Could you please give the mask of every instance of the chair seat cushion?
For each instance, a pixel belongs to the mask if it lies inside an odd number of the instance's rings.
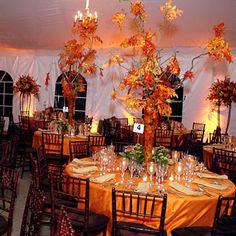
[[[7,232],[8,228],[8,223],[6,219],[2,216],[0,214],[0,235],[5,234],[3,233]]]
[[[88,232],[100,232],[107,227],[107,226],[109,219],[107,216],[101,214],[97,214],[93,212],[90,212],[89,215]],[[69,211],[68,214],[68,216],[71,220],[72,226],[76,231],[77,232],[84,232],[86,231],[84,227],[84,212],[82,211],[77,211],[77,213],[73,213]]]
[[[148,226],[141,224],[132,222],[128,222],[118,221],[117,224],[116,235],[125,236],[142,236],[155,235],[159,235],[159,230],[157,229],[152,228]],[[165,230],[163,236],[167,236],[166,232]]]
[[[211,227],[207,227],[207,226],[205,227],[198,226],[194,227],[187,227],[177,228],[171,231],[172,236],[211,236]]]

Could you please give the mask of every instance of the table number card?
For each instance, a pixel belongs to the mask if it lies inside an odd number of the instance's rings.
[[[144,130],[144,124],[134,123],[133,130],[133,132],[141,134],[143,134]]]

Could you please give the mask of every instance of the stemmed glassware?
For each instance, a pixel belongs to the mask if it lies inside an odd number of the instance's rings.
[[[132,157],[129,163],[128,168],[130,172],[130,179],[129,183],[130,185],[134,184],[133,178],[134,172],[135,171],[137,167],[137,163],[135,159],[133,158]]]
[[[179,161],[180,162],[175,163],[174,171],[175,171],[177,181],[180,181],[181,176],[183,172],[183,163]]]
[[[124,177],[125,171],[127,168],[129,164],[129,159],[124,157],[123,157],[120,162],[121,176],[121,178],[120,183],[124,183]]]
[[[154,173],[155,175],[156,169],[156,164],[154,162],[150,162],[148,163],[147,164],[147,170],[150,176],[150,185],[151,187],[153,185],[152,181]]]

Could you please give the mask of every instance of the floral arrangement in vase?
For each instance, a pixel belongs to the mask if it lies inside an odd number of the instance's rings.
[[[145,23],[147,15],[142,1],[129,1],[130,5],[129,11],[133,16],[137,31],[137,33],[126,39],[119,45],[124,48],[132,48],[133,56],[131,63],[127,67],[127,60],[118,54],[112,56],[108,61],[107,66],[117,64],[128,71],[119,84],[119,90],[126,93],[125,104],[127,108],[132,109],[144,110],[144,125],[145,123],[144,136],[145,156],[146,162],[151,160],[152,147],[154,139],[154,131],[158,123],[161,116],[170,116],[172,111],[170,105],[172,98],[177,96],[175,90],[183,85],[184,81],[194,77],[192,70],[194,66],[194,61],[204,55],[208,55],[219,61],[225,57],[228,62],[232,62],[232,56],[230,48],[223,37],[221,25],[214,28],[219,33],[212,39],[206,45],[207,52],[199,55],[192,59],[190,69],[186,71],[181,75],[180,65],[175,52],[166,60],[162,61],[161,49],[157,47],[156,38],[156,33],[150,29],[148,30],[145,29]],[[160,9],[163,14],[164,19],[169,22],[175,20],[184,12],[173,5],[173,1],[169,0],[166,4],[162,5]],[[123,12],[114,14],[112,21],[122,29],[128,14]],[[115,87],[112,92],[112,99],[115,99],[119,96],[118,91]],[[224,43],[219,45],[219,42]]]
[[[72,32],[79,35],[80,40],[74,39],[69,40],[65,43],[63,52],[59,56],[59,66],[62,73],[62,81],[63,95],[67,98],[68,104],[68,108],[69,120],[70,124],[72,120],[73,111],[75,103],[75,99],[78,93],[84,91],[83,79],[81,76],[81,74],[91,75],[97,73],[97,67],[100,71],[100,75],[102,75],[102,69],[95,64],[96,54],[96,50],[92,48],[94,42],[98,42],[102,43],[101,38],[96,35],[97,25],[97,21],[94,19],[87,19],[87,17],[85,21],[75,21],[72,28]]]
[[[236,83],[232,81],[230,81],[230,78],[224,78],[226,79],[222,80],[217,79],[211,86],[207,98],[213,105],[218,107],[218,127],[220,127],[220,121],[219,117],[220,111],[220,106],[222,105],[226,105],[224,106],[228,107],[228,116],[226,128],[225,134],[226,133],[228,132],[229,122],[230,124],[231,111],[232,103],[236,103]]]
[[[26,105],[25,109],[28,111],[30,110],[31,98],[31,94],[39,99],[39,90],[40,84],[39,86],[33,78],[33,77],[28,74],[29,75],[21,75],[16,82],[13,88],[15,94],[16,93],[20,93],[20,109],[21,111],[24,109],[23,104],[24,97],[26,96],[27,102],[26,100]]]
[[[145,160],[145,152],[144,147],[140,144],[138,143],[133,146],[128,146],[125,151],[118,153],[123,157],[127,157],[125,158],[136,160],[137,163],[139,164],[143,164]],[[169,152],[165,147],[161,146],[155,148],[154,149],[153,147],[151,160],[155,162],[155,163],[166,164],[170,164],[171,162],[170,156],[171,158],[171,156]]]

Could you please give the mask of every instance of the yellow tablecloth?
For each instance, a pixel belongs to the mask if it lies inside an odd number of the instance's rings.
[[[228,180],[222,180],[224,184],[228,184],[231,188],[223,191],[215,190],[207,190],[213,195],[210,197],[205,195],[199,196],[190,196],[179,194],[172,193],[168,194],[166,215],[165,222],[165,229],[169,236],[171,236],[171,230],[177,227],[186,226],[212,226],[217,202],[219,194],[226,196],[234,196],[235,192],[235,187],[233,183]],[[112,203],[112,186],[101,184],[91,182],[90,187],[90,209],[95,212],[105,214],[110,218],[107,235],[111,235]],[[141,222],[147,225],[152,227],[156,227],[159,225],[156,220],[149,222]],[[67,175],[73,176],[77,176],[72,173],[67,165],[65,171]],[[115,179],[118,181],[120,178],[120,172],[111,172],[115,174]],[[128,173],[125,174],[126,181],[125,185],[127,186],[127,182],[129,178]],[[165,185],[168,190],[169,181],[165,181]],[[115,187],[121,189],[125,186],[123,185],[119,185]],[[98,175],[100,171],[88,176]],[[135,177],[135,181],[139,181],[141,180]]]

